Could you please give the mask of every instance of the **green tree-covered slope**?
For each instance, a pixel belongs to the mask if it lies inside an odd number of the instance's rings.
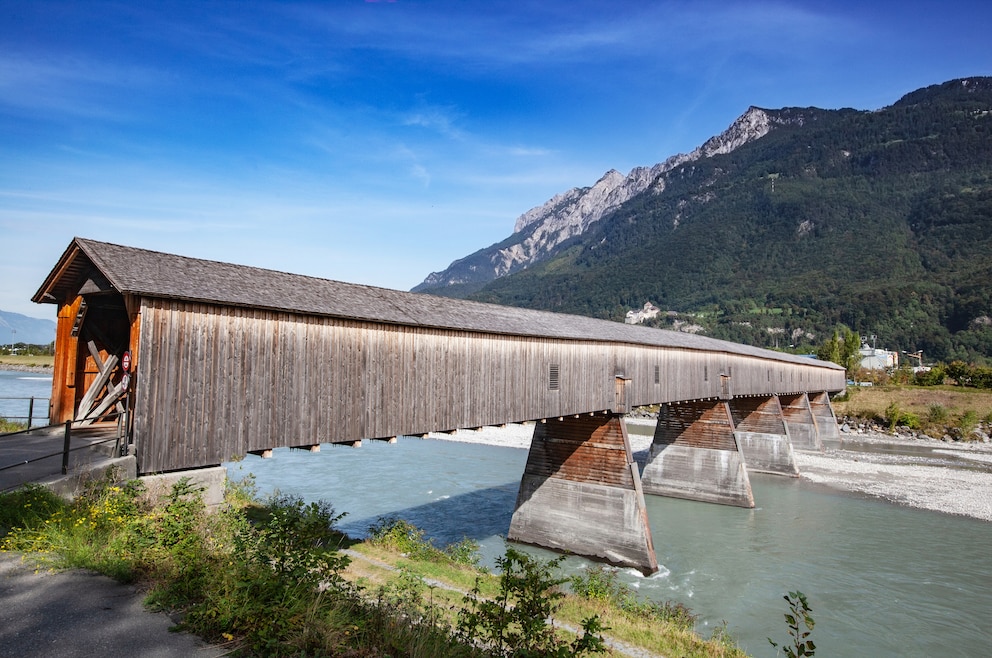
[[[557,249],[553,256],[523,271],[491,282],[472,296],[485,301],[619,319],[648,300],[663,309],[692,314],[710,335],[760,345],[819,342],[840,322],[865,335],[877,335],[879,346],[910,351],[922,349],[929,359],[984,361],[992,356],[992,108],[992,77],[953,81],[913,92],[889,107],[876,111],[800,109],[767,110],[770,114],[787,113],[791,121],[728,154],[701,159],[666,173],[663,192],[644,192]]]

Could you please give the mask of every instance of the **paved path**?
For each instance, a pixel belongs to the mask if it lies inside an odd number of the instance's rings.
[[[37,428],[30,431],[0,436],[0,491],[13,489],[26,483],[38,481],[61,474],[62,456],[64,445],[64,427]],[[111,456],[116,440],[116,426],[101,425],[90,427],[73,429],[71,435],[69,468],[71,473],[78,471],[87,464]]]
[[[104,657],[167,658],[178,657],[215,658],[225,654],[225,648],[207,645],[194,635],[169,631],[174,624],[167,614],[149,612],[143,605],[144,595],[134,587],[121,584],[108,577],[81,570],[37,574],[15,554],[0,552],[0,658],[81,658]]]

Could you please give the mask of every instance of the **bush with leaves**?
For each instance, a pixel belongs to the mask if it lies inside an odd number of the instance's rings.
[[[450,562],[470,566],[477,566],[479,559],[479,543],[467,538],[442,548],[437,547],[432,540],[426,538],[423,530],[405,520],[396,517],[389,516],[380,518],[368,528],[368,541],[374,545],[388,548],[409,556],[413,559],[435,562]]]
[[[630,587],[619,581],[617,568],[599,565],[586,568],[585,573],[572,576],[569,580],[572,591],[576,594],[586,598],[605,602],[618,608],[631,617],[666,622],[685,630],[693,630],[698,617],[690,608],[679,602],[669,600],[662,602],[657,602],[639,598]]]
[[[564,640],[549,621],[559,608],[565,595],[560,587],[567,579],[558,577],[556,573],[564,557],[544,562],[508,547],[505,555],[497,560],[497,567],[500,572],[498,596],[491,600],[482,597],[479,582],[464,599],[466,606],[458,617],[458,634],[467,642],[481,642],[492,655],[504,658],[518,658],[544,656],[566,658],[605,651],[605,643],[599,633],[605,630],[596,615],[582,621],[582,634],[569,644]]]
[[[782,646],[788,658],[797,658],[803,656],[813,656],[815,652],[815,643],[809,637],[814,627],[815,622],[811,615],[812,610],[804,593],[798,590],[783,597],[789,605],[789,611],[784,615],[791,639],[791,645]],[[779,644],[768,638],[769,644],[778,649]]]

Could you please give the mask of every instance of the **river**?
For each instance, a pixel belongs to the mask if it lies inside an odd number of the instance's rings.
[[[47,425],[48,406],[52,388],[52,376],[47,374],[4,370],[0,370],[0,416],[18,422],[26,422],[29,412],[29,398],[35,397],[32,426]]]
[[[696,628],[705,636],[724,621],[739,644],[755,657],[776,655],[766,638],[786,642],[784,593],[798,589],[808,596],[816,624],[812,637],[823,656],[985,656],[992,641],[987,619],[992,606],[992,523],[909,508],[841,493],[800,480],[753,473],[752,486],[758,507],[751,510],[651,496],[646,501],[660,572],[646,579],[634,570],[623,570],[623,579],[651,599],[681,601],[701,616]],[[418,525],[441,545],[467,536],[481,543],[484,563],[491,566],[502,553],[527,452],[523,449],[402,437],[396,445],[367,441],[359,448],[325,445],[315,454],[278,448],[271,460],[250,456],[241,462],[229,464],[231,478],[253,473],[262,492],[281,491],[330,502],[338,512],[347,512],[340,528],[360,537],[380,515],[395,515]],[[587,560],[571,557],[565,563],[566,575],[586,566]],[[527,548],[545,558],[553,553]]]

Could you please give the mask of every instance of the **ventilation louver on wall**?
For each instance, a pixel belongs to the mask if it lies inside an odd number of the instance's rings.
[[[559,390],[560,381],[559,376],[559,364],[550,364],[549,371],[549,390]]]

